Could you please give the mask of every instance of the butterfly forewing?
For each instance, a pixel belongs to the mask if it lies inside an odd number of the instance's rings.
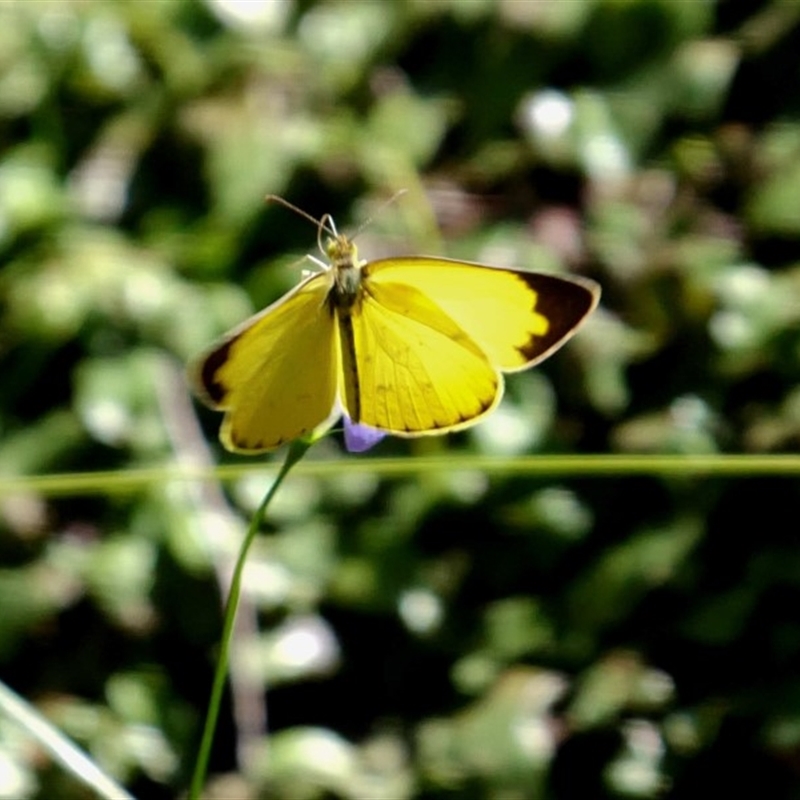
[[[339,365],[337,332],[333,312],[327,301],[330,285],[329,274],[323,273],[308,279],[293,291],[233,331],[199,360],[197,368],[193,372],[198,394],[212,407],[226,412],[220,436],[226,448],[240,452],[258,452],[272,449],[310,432],[328,418],[335,404]]]
[[[405,257],[370,262],[364,269],[364,281],[373,286],[395,284],[410,285],[435,302],[483,351],[492,365],[504,371],[514,371],[532,366],[545,358],[566,342],[596,305],[599,297],[599,289],[592,281],[494,267],[473,263],[422,257]]]

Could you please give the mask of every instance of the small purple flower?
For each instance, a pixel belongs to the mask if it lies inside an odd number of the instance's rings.
[[[345,414],[344,419],[344,436],[346,448],[349,452],[358,453],[363,452],[370,449],[374,446],[386,436],[386,434],[374,428],[358,423],[354,423]]]

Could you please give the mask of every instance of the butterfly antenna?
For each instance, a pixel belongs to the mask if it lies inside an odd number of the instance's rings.
[[[330,215],[326,214],[319,220],[314,217],[285,199],[277,195],[270,194],[265,197],[266,202],[276,202],[311,222],[319,228],[320,237],[323,230],[335,237],[338,235],[332,219]]]
[[[322,239],[323,231],[330,233],[335,239],[340,238],[334,220],[330,214],[325,213],[318,224],[318,249],[325,255],[326,250],[323,244]]]
[[[407,193],[408,189],[400,189],[393,194],[393,195],[383,202],[373,214],[360,224],[350,238],[353,240],[367,227],[371,224],[375,217],[382,213],[386,208],[394,203],[401,197]]]

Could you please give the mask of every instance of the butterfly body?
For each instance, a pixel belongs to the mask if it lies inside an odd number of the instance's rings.
[[[463,429],[477,422],[499,404],[503,391],[503,373],[529,368],[547,357],[569,338],[598,302],[599,288],[590,281],[438,258],[408,257],[360,262],[353,241],[335,232],[323,249],[330,263],[315,261],[321,268],[272,305],[229,333],[198,361],[192,376],[198,394],[212,407],[226,412],[220,437],[227,448],[245,453],[269,450],[310,432],[344,409],[351,420],[398,436],[419,436]]]

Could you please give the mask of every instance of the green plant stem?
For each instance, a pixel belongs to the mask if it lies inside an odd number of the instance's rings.
[[[737,478],[760,476],[800,476],[800,455],[795,453],[692,454],[579,454],[508,456],[477,455],[464,452],[450,452],[439,456],[348,459],[348,474],[367,473],[380,476],[403,476],[452,471],[458,469],[477,470],[496,475],[543,475],[548,477],[689,476]],[[33,475],[5,475],[0,464],[0,497],[31,491],[46,497],[105,496],[134,493],[153,484],[176,481],[193,481],[214,478],[225,481],[266,469],[264,464],[238,463],[209,468],[176,468],[172,465],[111,471]],[[336,474],[341,468],[341,461],[312,461],[303,467],[303,475],[327,476]]]
[[[202,738],[188,795],[189,800],[199,800],[205,780],[222,698],[227,677],[230,649],[236,613],[241,591],[241,582],[248,552],[259,530],[265,513],[277,490],[293,466],[301,459],[313,442],[304,440],[295,440],[291,445],[278,474],[253,515],[242,543],[232,576],[230,588],[225,608],[222,638]]]

